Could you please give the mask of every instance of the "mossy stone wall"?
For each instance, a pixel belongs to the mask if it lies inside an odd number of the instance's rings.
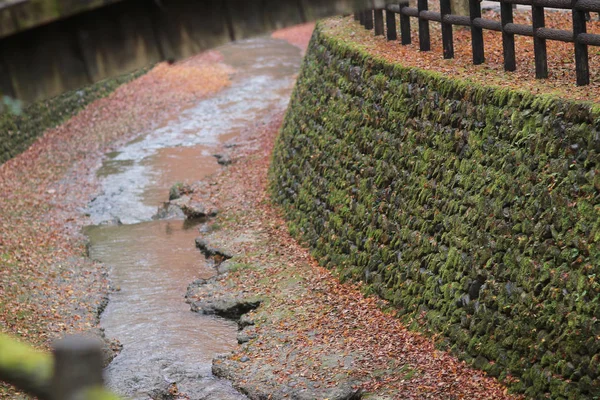
[[[115,78],[102,81],[84,88],[66,93],[51,99],[36,102],[25,107],[20,114],[14,114],[8,111],[0,112],[0,164],[25,151],[37,137],[41,136],[46,130],[54,128],[75,115],[93,101],[107,96],[122,84],[128,82],[145,73],[149,69],[143,69],[138,71]]]
[[[391,64],[370,56],[352,44],[333,37],[317,27],[275,149],[271,173],[273,198],[284,207],[292,233],[306,241],[321,264],[337,269],[343,276],[367,282],[367,287],[395,305],[406,320],[422,328],[443,334],[446,343],[465,359],[533,398],[596,399],[600,397],[600,115],[599,106],[469,84],[438,74]]]

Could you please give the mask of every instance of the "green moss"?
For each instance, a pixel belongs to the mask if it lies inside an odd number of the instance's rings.
[[[358,45],[330,35],[317,27],[273,155],[270,177],[273,198],[283,206],[293,235],[305,241],[322,264],[338,271],[341,278],[365,280],[364,291],[385,297],[411,327],[444,333],[448,345],[463,358],[502,380],[512,373],[511,387],[532,397],[587,398],[600,391],[600,377],[591,363],[599,357],[597,314],[600,309],[600,245],[600,181],[597,132],[600,128],[599,108],[552,97],[481,86],[374,58]],[[587,365],[576,370],[564,366]]]
[[[40,384],[44,383],[50,379],[52,366],[52,362],[51,357],[47,354],[34,350],[30,347],[14,340],[5,335],[0,334],[0,369],[3,371],[2,374],[21,374],[30,375],[34,381]]]

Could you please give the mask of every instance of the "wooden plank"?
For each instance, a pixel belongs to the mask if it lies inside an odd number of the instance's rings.
[[[7,96],[14,98],[16,96],[11,79],[11,76],[7,67],[0,53],[0,95]]]
[[[90,84],[90,82],[85,63],[78,50],[78,44],[71,29],[61,25],[50,24],[3,39],[0,48],[0,54],[10,75],[14,93],[16,98],[25,100],[36,99],[48,96],[52,96]],[[42,36],[44,40],[38,40]]]
[[[373,0],[287,0],[279,0],[279,2],[288,7],[294,8],[294,4],[299,2],[304,14],[304,18],[308,21],[315,21],[322,18],[335,15],[348,15],[357,10],[362,10],[373,7]],[[383,6],[380,0],[377,0],[377,6]],[[263,12],[268,13],[269,9],[264,9]],[[233,3],[242,3],[238,0]],[[255,0],[245,0],[248,1],[257,1]]]
[[[177,59],[180,51],[172,45],[164,52],[158,42],[152,13],[151,9],[138,9],[128,2],[122,2],[103,9],[107,16],[105,20],[99,20],[90,14],[84,14],[71,22],[71,30],[78,44],[78,50],[85,64],[88,77],[91,83],[112,76],[121,74],[125,71],[133,71],[155,63],[163,59]],[[183,52],[193,51],[190,49]]]
[[[448,23],[444,21],[444,16],[451,14],[451,5],[450,0],[440,0],[440,11],[442,23],[441,24],[442,37],[443,51],[443,55],[444,59],[449,59],[454,58],[453,35],[453,31],[452,24]]]
[[[387,40],[393,41],[392,40],[397,40],[397,35],[396,18],[395,13],[389,10],[385,11],[386,22]]]
[[[60,18],[60,10],[57,0],[32,0],[12,9],[15,20],[19,30],[24,30],[33,28],[37,26],[49,23]]]
[[[159,5],[151,0],[146,0],[145,6],[153,11],[153,19],[156,33],[161,51],[168,60],[185,58],[209,48],[232,41],[233,27],[242,16],[236,14],[236,18],[227,14],[228,3],[219,0],[201,1],[174,1],[164,2]],[[241,38],[253,31],[256,25],[239,23],[236,34]]]
[[[502,38],[504,61],[504,69],[507,71],[512,71],[516,70],[515,45],[514,34],[507,32],[506,26],[513,23],[513,9],[511,4],[502,1],[501,6],[501,16],[502,34]]]
[[[383,36],[384,34],[384,25],[383,10],[381,9],[374,9],[373,13],[374,15],[374,32],[375,36]]]
[[[400,20],[401,42],[402,45],[406,45],[411,44],[411,28],[410,17],[406,14],[400,11],[400,15],[399,20]],[[400,10],[406,9],[410,8],[406,5],[400,4]],[[404,3],[407,4],[409,3]],[[418,9],[417,12],[418,14]]]
[[[421,51],[430,51],[430,37],[429,22],[419,16],[419,43]],[[424,11],[428,10],[427,0],[418,0],[418,6],[419,14]]]
[[[374,29],[373,12],[372,10],[366,10],[365,13],[365,23],[364,25],[365,29],[370,30]]]
[[[170,0],[166,1],[144,0],[103,0],[104,5],[92,11],[7,36],[0,40],[0,58],[2,62],[0,84],[2,91],[26,102],[49,97],[84,86],[94,81],[125,73],[158,60],[177,60],[223,44],[237,38],[263,34],[277,28],[332,15],[348,14],[371,7],[384,8],[386,0],[267,0],[242,2],[238,0]],[[67,8],[78,9],[77,0],[48,0],[44,7],[52,4]],[[3,8],[2,16],[6,10],[13,12],[20,6]],[[28,14],[33,24],[43,20]],[[112,13],[112,6],[126,11]],[[22,5],[35,4],[39,0],[30,0]],[[97,5],[99,0],[90,0],[89,4]],[[9,26],[2,21],[2,28]],[[43,9],[39,15],[47,15]]]
[[[539,6],[534,5],[532,8],[532,19],[534,34],[534,51],[536,74],[536,78],[540,79],[544,79],[548,77],[547,52],[546,39],[542,38],[537,35],[538,30],[545,27],[545,17],[544,8]]]
[[[587,44],[575,40],[574,46],[575,50],[576,75],[577,85],[580,86],[588,85],[590,81],[589,70],[588,48]],[[576,39],[579,34],[585,34],[587,30],[586,25],[585,12],[576,9],[577,0],[572,0],[572,7],[573,35]]]
[[[287,26],[298,24],[304,22],[303,13],[299,7],[290,7],[290,3],[277,0],[247,1],[229,0],[225,2],[229,23],[235,39],[247,38]],[[220,10],[221,8],[217,1],[199,1],[195,2],[185,2],[186,6],[195,3],[201,3],[199,6],[210,4],[212,9],[216,10]],[[222,20],[223,15],[216,16],[218,20]],[[197,20],[199,15],[195,13]]]
[[[485,61],[484,50],[483,31],[481,27],[477,27],[473,22],[476,18],[481,18],[481,8],[479,0],[469,0],[469,6],[471,26],[471,36],[472,52],[473,64],[477,65],[481,64]]]
[[[12,10],[9,8],[0,9],[0,37],[7,36],[17,31],[18,29],[17,24],[16,26],[15,20],[12,14]]]

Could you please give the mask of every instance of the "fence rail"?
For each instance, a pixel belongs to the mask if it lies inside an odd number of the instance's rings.
[[[483,29],[502,32],[504,67],[505,71],[516,71],[515,35],[533,37],[536,75],[538,79],[548,78],[547,40],[574,43],[577,85],[582,86],[590,84],[588,46],[600,46],[600,35],[587,33],[586,14],[590,12],[600,13],[600,0],[492,0],[500,3],[501,21],[481,18],[481,0],[469,0],[469,16],[452,14],[450,0],[440,0],[440,12],[428,10],[428,0],[417,0],[417,7],[410,7],[407,2],[389,5],[385,9],[377,8],[356,13],[355,18],[368,30],[374,29],[376,35],[384,35],[384,11],[388,40],[397,40],[397,32],[395,15],[399,13],[401,45],[411,44],[411,17],[418,19],[419,45],[420,51],[429,51],[431,47],[429,24],[431,21],[441,23],[443,58],[449,59],[454,57],[453,25],[470,27],[473,64],[482,64],[485,60]],[[545,27],[545,8],[571,10],[573,31]],[[513,5],[531,5],[532,25],[517,24],[513,22]]]

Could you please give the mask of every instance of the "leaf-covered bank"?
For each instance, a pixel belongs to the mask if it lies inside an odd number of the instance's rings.
[[[105,80],[76,91],[69,92],[52,99],[40,101],[27,106],[19,115],[6,111],[0,113],[0,164],[26,150],[33,141],[47,130],[54,128],[75,115],[93,101],[107,96],[122,84],[130,81],[147,72],[147,68],[112,79]]]
[[[0,332],[15,335],[37,346],[46,347],[54,339],[64,334],[92,330],[97,324],[98,313],[102,310],[108,287],[104,266],[85,258],[87,248],[80,228],[90,222],[81,211],[99,190],[96,172],[101,165],[103,154],[170,118],[181,110],[229,85],[231,68],[221,63],[222,57],[218,52],[207,52],[182,62],[172,65],[160,64],[144,75],[118,88],[108,96],[94,101],[74,116],[66,109],[61,109],[68,121],[54,129],[47,130],[25,151],[0,165]],[[18,393],[0,382],[0,398],[18,398]],[[56,99],[59,103],[51,105],[50,109],[60,109],[60,99]],[[2,127],[0,135],[7,133]]]
[[[368,289],[389,300],[406,320],[444,336],[446,344],[471,363],[534,398],[597,398],[600,394],[600,201],[600,110],[599,106],[466,83],[437,73],[391,64],[328,32],[321,26],[316,30],[274,154],[271,176],[274,198],[285,207],[292,233],[306,241],[321,264],[337,269],[344,277],[365,281]]]

